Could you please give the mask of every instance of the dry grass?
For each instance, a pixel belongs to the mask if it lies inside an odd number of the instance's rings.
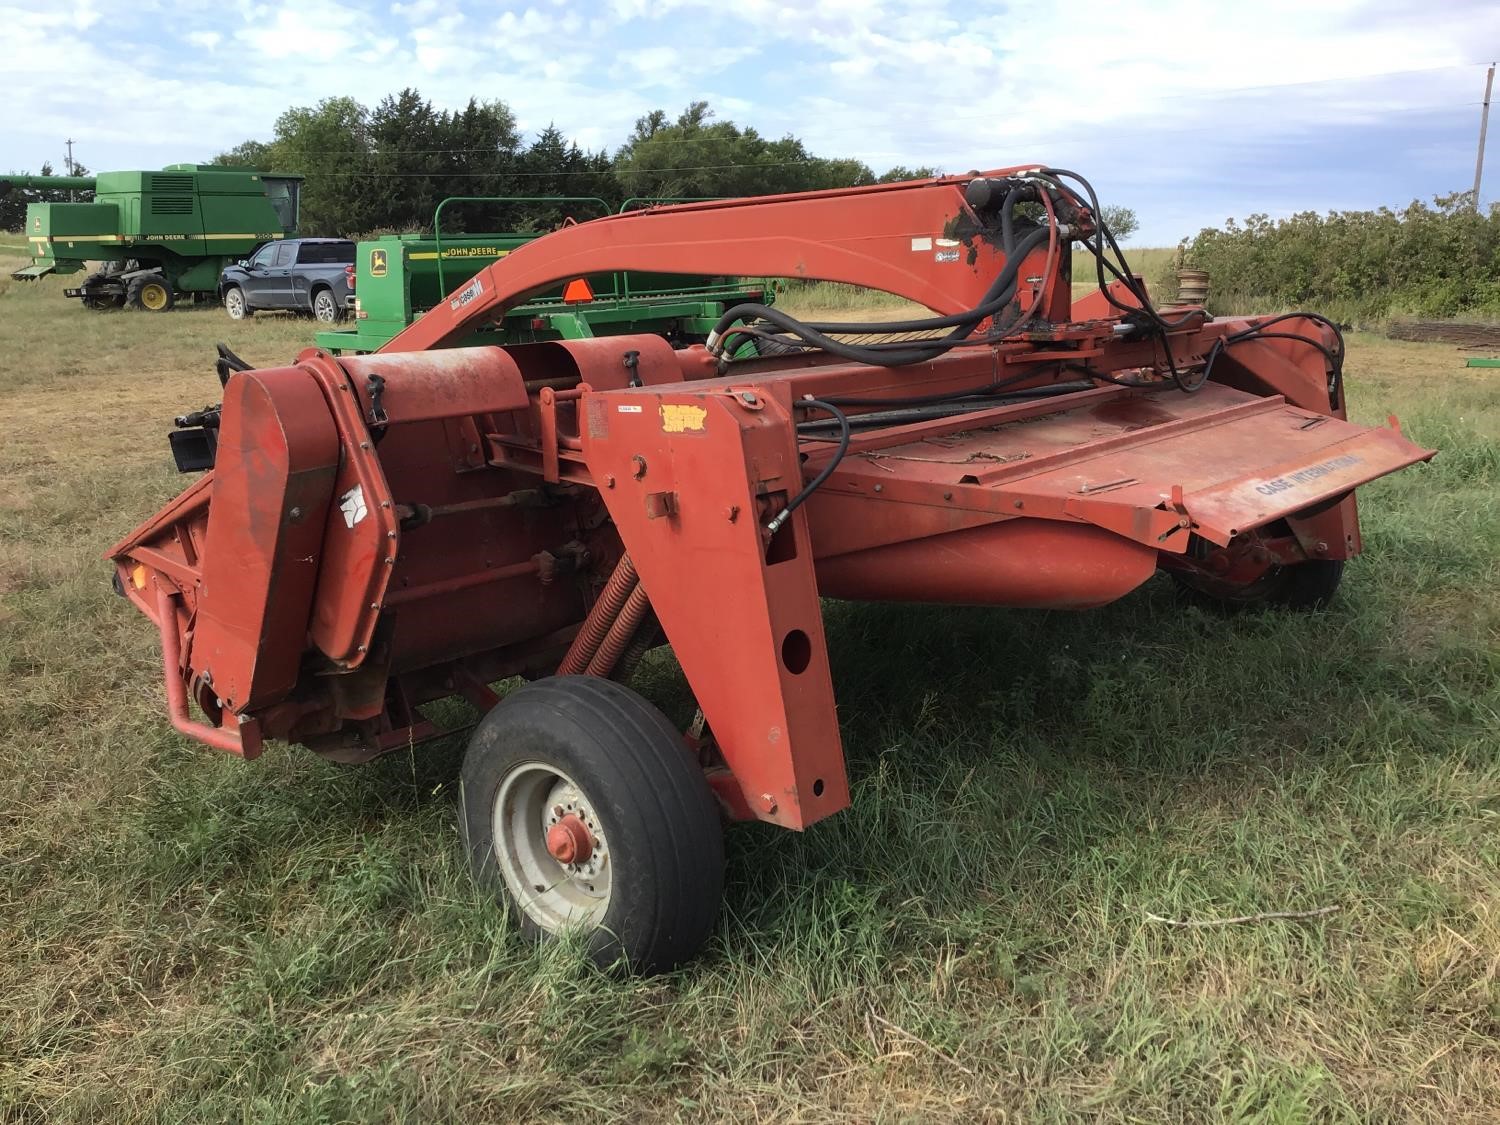
[[[211,343],[220,338],[258,364],[286,360],[311,339],[311,323],[281,319],[234,325],[214,312],[87,314],[44,283],[0,292],[0,766],[0,1120],[522,1120],[994,1121],[1016,1119],[1493,1121],[1500,1098],[1500,381],[1442,347],[1353,339],[1349,394],[1367,419],[1393,409],[1443,457],[1363,493],[1368,553],[1350,568],[1341,602],[1325,616],[1221,619],[1183,608],[1155,581],[1113,608],[1085,615],[831,605],[829,630],[856,805],[802,837],[754,826],[730,830],[727,911],[706,957],[653,982],[603,979],[567,950],[532,951],[469,885],[456,841],[453,781],[461,746],[447,743],[355,770],[283,746],[250,766],[186,745],[163,721],[155,644],[143,622],[109,592],[102,551],[177,488],[163,440],[171,415],[215,398]],[[1185,932],[1148,924],[1145,914],[1211,916],[1337,904],[1329,918]],[[669,659],[645,667],[636,686],[672,710],[686,691]]]

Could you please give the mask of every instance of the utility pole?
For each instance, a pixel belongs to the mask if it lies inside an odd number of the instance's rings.
[[[1487,128],[1491,96],[1496,67],[1493,62],[1488,69],[1481,118],[1473,193],[1473,205],[1476,212],[1480,210],[1480,193]]]
[[[66,160],[67,174],[70,176],[74,175],[74,163],[72,153],[74,142],[73,138],[66,139],[67,153]],[[76,199],[74,191],[70,188],[69,193],[69,201],[73,203]],[[1476,202],[1477,200],[1477,183],[1476,185]]]

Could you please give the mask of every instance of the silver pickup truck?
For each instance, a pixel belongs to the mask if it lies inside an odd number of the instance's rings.
[[[328,324],[342,319],[354,286],[355,243],[346,239],[302,238],[266,243],[249,258],[223,269],[219,282],[219,296],[231,319],[242,320],[257,311],[289,310],[310,314]]]

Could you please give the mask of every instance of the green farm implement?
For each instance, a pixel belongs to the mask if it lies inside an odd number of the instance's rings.
[[[169,310],[179,298],[213,299],[223,266],[250,254],[259,244],[296,235],[302,176],[206,165],[173,164],[160,171],[105,172],[95,177],[14,177],[8,182],[15,188],[92,188],[95,199],[86,203],[33,203],[27,206],[25,233],[33,263],[11,275],[20,280],[35,279],[50,273],[73,274],[95,265],[81,286],[64,291],[94,309],[129,306],[150,311]]]
[[[427,311],[447,301],[456,310],[476,295],[470,291],[477,274],[544,232],[443,235],[441,226],[443,210],[451,203],[520,203],[587,204],[609,213],[608,204],[591,197],[458,197],[442,201],[436,211],[432,237],[413,234],[389,235],[359,242],[356,254],[354,294],[349,311],[349,327],[317,332],[316,345],[334,354],[375,352]],[[660,334],[679,345],[703,341],[727,308],[748,301],[770,303],[774,298],[768,283],[724,277],[619,271],[581,276],[535,296],[477,332],[470,342],[506,344],[638,333]],[[631,200],[622,209],[657,201]]]

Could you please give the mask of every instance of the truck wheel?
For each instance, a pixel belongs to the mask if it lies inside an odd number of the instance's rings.
[[[327,289],[318,289],[313,296],[313,314],[318,321],[326,323],[334,323],[340,319],[340,311],[331,291]]]
[[[590,956],[603,967],[619,964],[641,974],[667,971],[696,954],[712,931],[722,897],[723,841],[717,806],[702,772],[677,731],[655,707],[625,686],[593,676],[543,678],[515,690],[482,720],[471,739],[461,771],[463,834],[476,880],[502,891],[528,937],[546,941],[569,929],[583,928]]]
[[[175,295],[169,282],[159,274],[147,274],[132,279],[127,286],[126,295],[126,304],[130,308],[154,312],[168,311],[175,305]]]
[[[238,321],[253,317],[253,311],[248,304],[242,289],[238,286],[231,286],[224,292],[223,304],[229,318]]]
[[[1253,582],[1240,588],[1228,590],[1195,582],[1191,576],[1175,571],[1170,572],[1179,590],[1194,601],[1222,610],[1241,611],[1277,606],[1295,610],[1316,610],[1324,608],[1332,599],[1340,583],[1344,567],[1344,560],[1310,560],[1294,564],[1273,566]]]

